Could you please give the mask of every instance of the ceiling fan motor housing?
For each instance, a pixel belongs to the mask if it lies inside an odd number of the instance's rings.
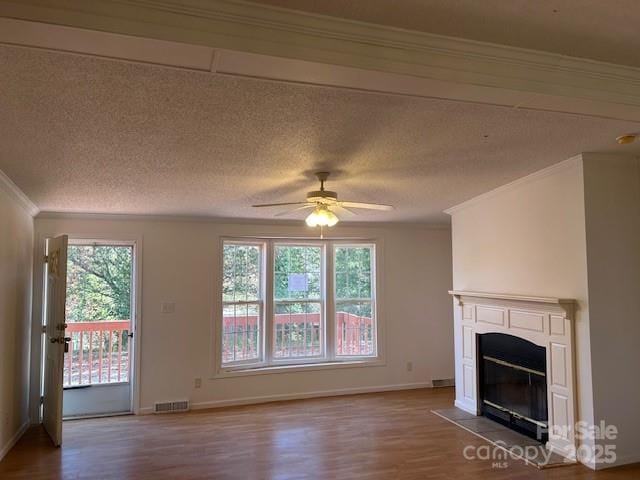
[[[308,202],[328,204],[336,203],[337,199],[337,193],[332,191],[323,190],[314,191],[308,192],[306,197]]]

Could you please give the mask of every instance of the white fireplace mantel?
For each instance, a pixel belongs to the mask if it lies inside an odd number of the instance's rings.
[[[548,447],[567,458],[575,459],[575,426],[576,422],[575,371],[573,320],[576,303],[574,299],[453,290],[449,292],[455,299],[454,318],[456,406],[475,415],[480,414],[477,354],[477,335],[487,333],[504,333],[527,340],[546,349],[547,369],[546,373],[549,432]]]
[[[573,306],[575,303],[575,299],[549,297],[531,296],[508,294],[502,294],[482,292],[452,290],[448,292],[460,301],[460,297],[469,297],[500,300],[508,300],[524,302],[564,305],[569,305]]]

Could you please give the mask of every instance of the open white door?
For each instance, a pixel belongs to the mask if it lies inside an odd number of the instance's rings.
[[[66,340],[64,334],[66,326],[65,321],[67,258],[68,237],[64,235],[49,240],[47,250],[45,302],[46,307],[45,340],[44,384],[43,401],[43,426],[50,436],[55,446],[60,446],[62,442],[63,363]]]

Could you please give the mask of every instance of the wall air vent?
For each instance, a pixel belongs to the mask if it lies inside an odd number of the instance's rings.
[[[185,412],[189,410],[189,403],[188,399],[183,401],[163,402],[155,402],[153,413],[166,413],[181,412]]]

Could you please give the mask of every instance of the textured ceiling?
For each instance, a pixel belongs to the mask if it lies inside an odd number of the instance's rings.
[[[401,28],[563,54],[640,67],[640,55],[637,50],[640,45],[640,1],[634,0],[396,0],[277,0],[253,0],[258,3]]]
[[[620,147],[613,140],[617,134],[640,129],[638,124],[560,114],[279,83],[230,77],[13,47],[0,47],[0,129],[2,136],[0,167],[43,211],[150,214],[201,215],[223,217],[270,218],[277,210],[255,210],[249,205],[260,202],[297,201],[316,185],[311,172],[321,168],[335,172],[327,186],[346,200],[395,204],[396,211],[363,213],[356,219],[372,221],[444,221],[442,210],[471,197],[584,151],[638,152],[638,146]]]

